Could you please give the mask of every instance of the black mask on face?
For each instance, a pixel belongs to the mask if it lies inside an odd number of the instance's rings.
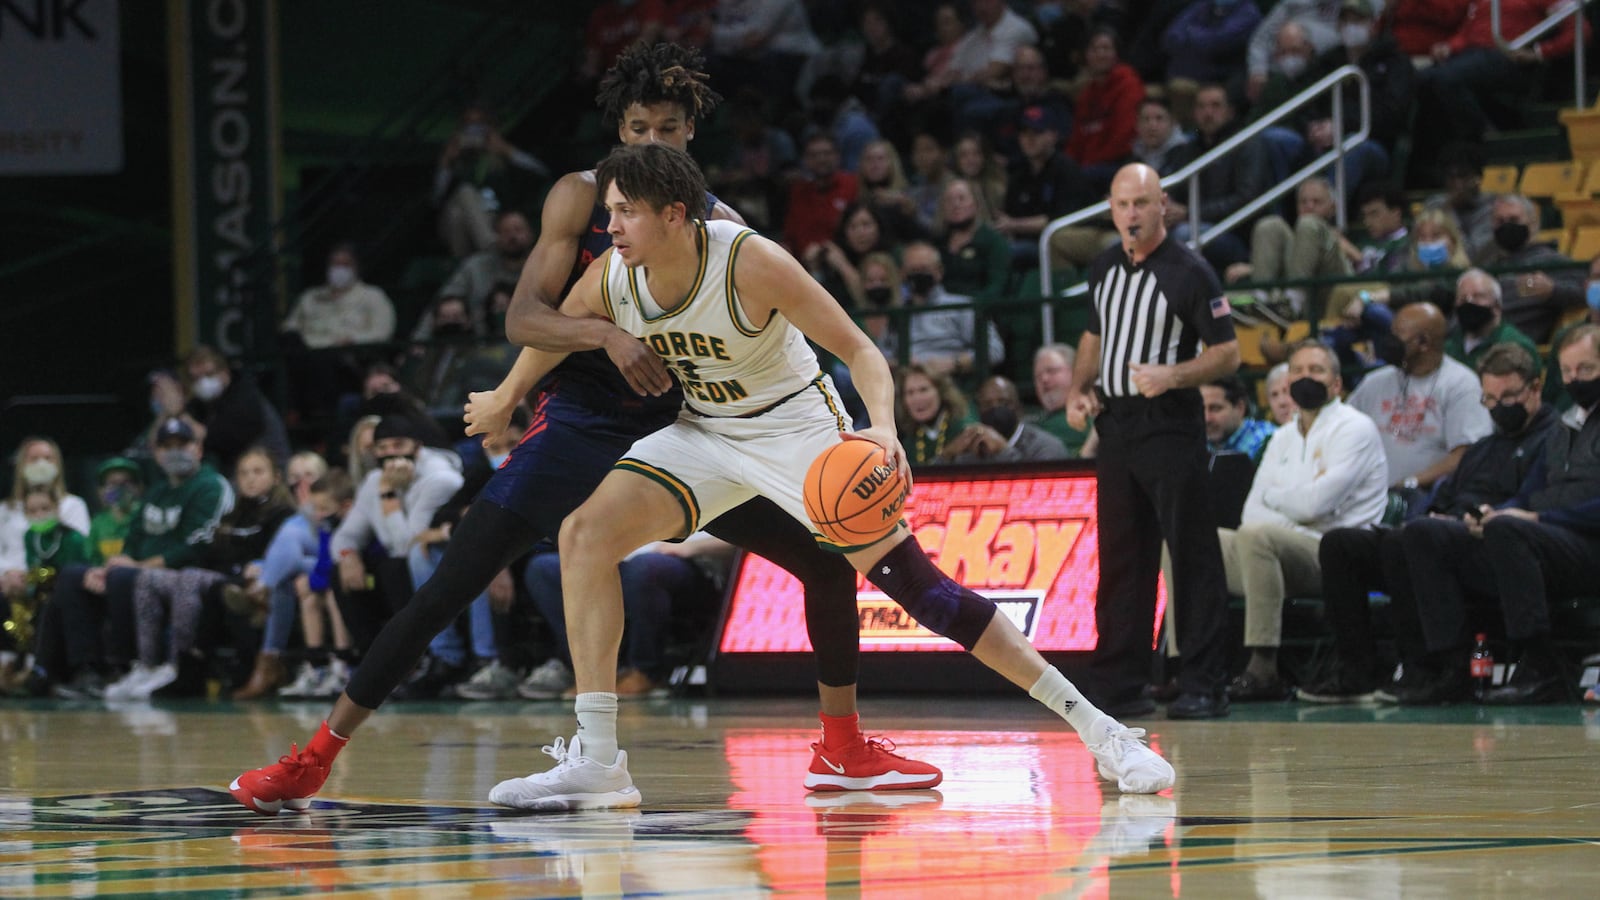
[[[934,274],[927,272],[908,273],[907,282],[912,293],[921,296],[929,295],[936,284]]]
[[[984,410],[980,413],[980,421],[985,425],[993,429],[1003,437],[1009,439],[1018,427],[1019,420],[1016,412],[1008,406],[998,405]]]
[[[1502,433],[1509,435],[1519,433],[1527,424],[1529,417],[1529,413],[1526,407],[1521,404],[1497,404],[1488,409],[1492,420]]]
[[[1600,399],[1600,378],[1583,380],[1574,380],[1566,382],[1566,390],[1577,406],[1586,409],[1593,407]]]
[[[963,231],[974,225],[976,221],[976,217],[970,217],[962,220],[947,220],[947,226],[949,230],[956,231]]]
[[[1329,390],[1327,386],[1318,380],[1308,377],[1303,377],[1291,383],[1289,389],[1291,398],[1300,409],[1314,411],[1319,409],[1329,401]]]
[[[1403,366],[1406,355],[1406,345],[1402,340],[1392,333],[1388,333],[1379,337],[1374,343],[1374,354],[1384,363],[1399,368]]]
[[[461,337],[471,333],[469,328],[465,323],[451,322],[443,322],[435,325],[433,331],[434,337],[451,338]]]
[[[1503,249],[1509,252],[1513,252],[1520,249],[1527,244],[1530,236],[1530,230],[1528,225],[1515,222],[1505,222],[1494,227],[1493,236],[1495,243]]]
[[[1492,308],[1472,303],[1462,302],[1455,308],[1456,315],[1463,329],[1468,333],[1476,333],[1490,324],[1494,317],[1495,312]]]
[[[872,305],[879,308],[887,307],[892,302],[892,288],[885,286],[866,288],[864,292],[866,301]]]

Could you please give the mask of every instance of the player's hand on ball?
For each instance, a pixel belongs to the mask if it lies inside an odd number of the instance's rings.
[[[517,400],[504,398],[496,391],[470,392],[464,408],[463,420],[466,426],[465,431],[466,436],[483,435],[486,441],[493,436],[502,434],[509,425],[512,411],[515,407]]]
[[[620,330],[604,346],[608,356],[634,391],[642,396],[661,396],[673,387],[672,377],[664,362],[640,340]]]
[[[900,476],[909,485],[911,481],[910,464],[894,429],[890,427],[874,426],[854,432],[841,432],[841,437],[846,440],[870,440],[884,448],[888,463],[898,470]]]

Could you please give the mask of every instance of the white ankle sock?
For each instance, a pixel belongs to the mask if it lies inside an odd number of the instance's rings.
[[[577,736],[580,740],[582,755],[607,766],[615,764],[619,747],[616,733],[617,695],[613,692],[587,692],[576,695],[575,710],[579,724]]]
[[[1084,697],[1072,683],[1055,667],[1050,666],[1029,690],[1029,695],[1063,718],[1086,740],[1090,740],[1089,730],[1104,714]]]

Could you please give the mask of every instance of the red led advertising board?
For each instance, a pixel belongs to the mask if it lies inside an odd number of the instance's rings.
[[[958,582],[993,600],[1041,652],[1092,651],[1096,642],[1094,610],[1099,565],[1095,475],[1091,469],[1077,464],[1070,468],[999,470],[919,470],[904,518],[935,563]],[[809,653],[801,587],[793,577],[760,557],[745,555],[736,574],[717,654]],[[863,653],[960,651],[961,647],[917,625],[899,606],[858,575],[857,594]],[[1158,588],[1157,623],[1165,603],[1165,588]]]

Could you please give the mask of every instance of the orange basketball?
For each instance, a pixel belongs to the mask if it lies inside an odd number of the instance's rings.
[[[869,440],[845,440],[822,452],[812,463],[805,477],[803,496],[807,514],[819,532],[831,542],[848,547],[870,544],[888,535],[899,522],[910,486],[888,462],[883,448]]]

